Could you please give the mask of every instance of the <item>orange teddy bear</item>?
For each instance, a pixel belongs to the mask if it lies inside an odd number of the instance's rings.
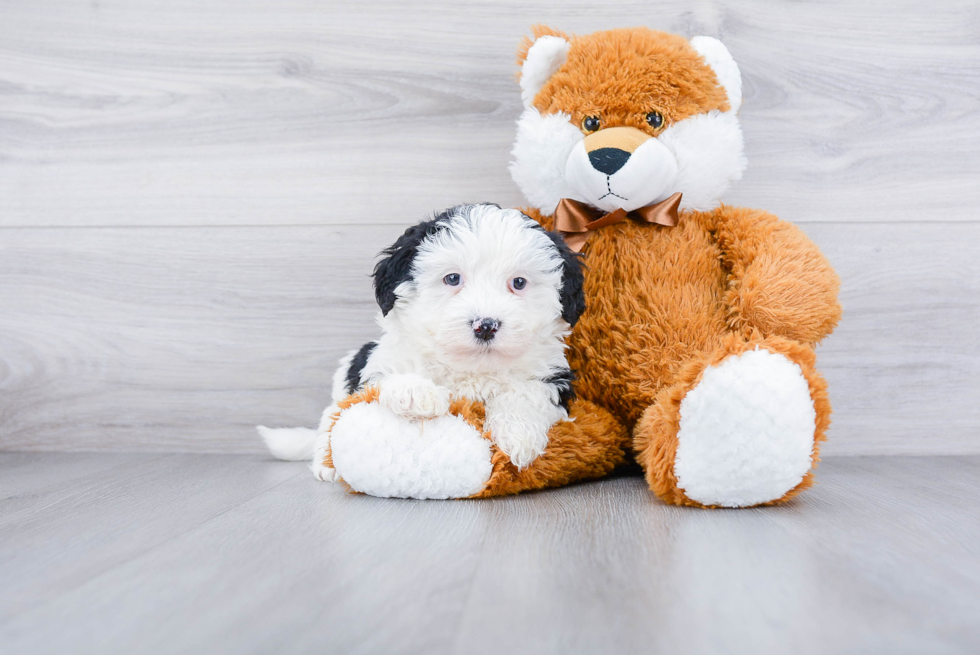
[[[490,462],[477,462],[483,482],[468,497],[496,496],[601,477],[632,459],[639,463],[652,490],[667,503],[701,506],[742,507],[783,502],[809,486],[831,413],[824,380],[815,369],[814,346],[829,334],[840,319],[839,280],[828,262],[800,230],[763,211],[719,205],[719,198],[746,167],[737,112],[742,100],[739,67],[721,42],[709,37],[685,38],[642,28],[615,30],[574,37],[539,27],[519,51],[521,93],[525,109],[519,121],[511,172],[533,208],[524,210],[548,229],[561,232],[568,245],[582,254],[586,308],[571,332],[567,359],[578,377],[568,416],[551,427],[546,451],[520,470],[495,446],[486,450]],[[340,402],[325,415],[313,470],[323,479],[345,480],[331,455],[330,435],[352,405],[375,402],[378,390],[369,387]],[[448,412],[462,418],[470,439],[485,439],[483,406],[457,398]],[[386,462],[371,463],[381,476],[390,475]]]
[[[519,51],[524,112],[519,121],[511,173],[533,207],[526,212],[550,229],[561,230],[570,245],[581,249],[585,266],[586,310],[571,334],[569,362],[580,378],[574,388],[581,400],[609,410],[615,422],[608,432],[629,431],[628,453],[642,466],[651,489],[667,503],[703,506],[743,507],[784,501],[812,484],[812,471],[832,413],[824,381],[815,368],[814,346],[832,332],[840,317],[839,278],[812,242],[797,228],[763,211],[719,205],[719,197],[744,170],[743,141],[736,114],[741,102],[741,73],[726,48],[713,37],[684,38],[643,28],[612,30],[574,38],[541,26]]]

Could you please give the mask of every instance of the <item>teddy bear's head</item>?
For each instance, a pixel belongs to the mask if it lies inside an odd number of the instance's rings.
[[[548,28],[536,27],[534,39],[526,39],[519,53],[521,94],[525,108],[519,121],[511,168],[512,176],[532,205],[550,216],[562,198],[572,198],[608,212],[622,208],[628,212],[663,200],[680,191],[684,196],[680,207],[704,210],[714,207],[733,181],[739,179],[746,165],[741,131],[736,115],[741,99],[740,71],[726,48],[717,39],[701,36],[690,39],[642,28],[611,30],[573,38]]]

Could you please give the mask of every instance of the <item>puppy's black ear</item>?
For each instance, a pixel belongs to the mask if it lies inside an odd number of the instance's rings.
[[[379,254],[383,257],[375,267],[373,273],[376,298],[384,316],[393,308],[396,300],[395,290],[399,284],[412,279],[412,267],[419,245],[427,238],[441,229],[445,229],[445,225],[438,225],[439,221],[450,218],[452,208],[429,220],[420,223],[409,228],[390,246]]]
[[[564,241],[560,234],[543,230],[551,239],[561,255],[563,264],[562,281],[562,289],[560,295],[562,306],[562,318],[573,327],[585,309],[585,302],[583,288],[584,279],[580,259],[581,255],[570,250]]]

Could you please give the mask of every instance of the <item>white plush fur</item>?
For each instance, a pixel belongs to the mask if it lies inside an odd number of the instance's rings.
[[[584,142],[574,148],[568,157],[565,178],[576,199],[583,200],[600,209],[610,212],[620,208],[630,211],[668,197],[674,193],[673,189],[678,177],[678,162],[674,153],[662,139],[649,138],[635,150],[623,167],[610,176],[592,167]]]
[[[570,114],[560,113],[543,115],[532,106],[523,112],[517,123],[517,136],[511,153],[512,159],[509,168],[511,175],[531,205],[549,215],[553,213],[559,201],[565,197],[573,197],[574,193],[565,178],[565,169],[569,155],[575,147],[583,141],[584,135],[578,127],[572,124]]]
[[[777,499],[796,486],[811,468],[816,414],[806,380],[799,366],[783,356],[764,350],[757,350],[730,357],[705,371],[700,382],[685,396],[680,409],[680,425],[674,470],[679,486],[687,496],[703,504],[730,507],[746,507]]]
[[[640,146],[621,169],[610,176],[591,167],[583,141],[584,136],[565,113],[542,115],[533,107],[524,111],[518,123],[517,137],[512,153],[511,174],[532,206],[550,215],[563,197],[580,200],[608,212],[622,207],[628,211],[666,198],[678,191],[684,193],[680,208],[702,210],[714,208],[734,181],[740,179],[746,166],[743,137],[737,118],[732,112],[713,111],[693,116],[667,128],[656,138],[651,138]]]
[[[332,457],[337,470],[342,471],[345,482],[358,491],[374,496],[431,499],[466,497],[478,492],[484,487],[492,472],[490,442],[458,416],[446,415],[427,421],[406,421],[404,417],[377,403],[353,405],[343,413],[331,432]]]
[[[744,142],[739,123],[734,113],[714,111],[693,116],[667,128],[657,139],[672,153],[676,161],[677,173],[673,187],[674,191],[683,191],[681,207],[704,211],[709,210],[717,206],[723,194],[730,188],[732,183],[740,179],[747,163],[744,153]]]
[[[522,100],[525,107],[529,107],[545,82],[557,71],[566,60],[570,44],[562,37],[546,35],[536,39],[528,52],[521,70],[520,84]]]
[[[628,211],[665,199],[678,191],[682,193],[681,209],[709,210],[716,207],[732,182],[740,179],[746,166],[743,138],[735,111],[713,111],[693,116],[667,127],[662,133],[639,146],[624,166],[611,176],[591,167],[579,126],[572,124],[570,115],[562,112],[543,115],[534,107],[527,107],[518,121],[510,168],[511,175],[531,205],[551,216],[562,198],[570,198],[588,203],[607,212],[622,208]],[[729,102],[735,109],[741,103],[741,84],[737,66],[721,43],[708,37],[698,37],[691,43],[713,68],[729,96]]]
[[[561,297],[563,263],[560,251],[536,223],[519,212],[490,205],[462,206],[444,222],[446,227],[421,242],[417,248],[410,280],[398,285],[393,309],[377,318],[382,334],[360,373],[360,385],[377,385],[381,394],[370,412],[354,406],[342,412],[332,433],[329,429],[337,403],[348,395],[347,376],[354,353],[344,356],[334,376],[332,405],[326,409],[314,439],[301,433],[312,453],[314,477],[329,481],[341,477],[356,490],[379,495],[430,494],[423,497],[449,497],[482,475],[486,483],[489,448],[483,461],[475,453],[484,453],[475,446],[463,446],[474,430],[468,426],[455,436],[449,434],[460,421],[444,421],[451,397],[464,397],[483,402],[487,411],[486,424],[497,447],[522,469],[546,450],[550,426],[566,417],[555,386],[543,381],[558,371],[567,369],[564,338],[570,327],[562,317]],[[458,462],[433,479],[431,470],[418,474],[433,480],[417,488],[399,473],[398,482],[385,479],[377,462],[352,469],[365,474],[354,482],[348,469],[352,457],[337,457],[336,429],[342,425],[374,444],[366,452],[350,446],[346,453],[360,452],[366,457],[389,453],[390,439],[416,438],[397,455],[385,454],[383,460],[393,467],[412,466],[413,458],[429,457],[431,462]],[[473,324],[478,317],[498,320],[500,326],[493,340],[481,341],[474,335]],[[291,451],[282,443],[288,439],[286,432],[262,429],[261,434],[275,454]],[[435,422],[447,432],[431,450],[418,450]],[[327,449],[331,449],[336,470],[322,466]],[[446,285],[444,278],[454,272],[462,277],[458,286]],[[459,447],[469,454],[454,461],[448,452]],[[526,279],[525,289],[513,289],[514,277]],[[402,423],[393,433],[393,421]]]
[[[742,99],[742,87],[740,71],[736,63],[728,50],[718,39],[707,36],[697,36],[690,40],[691,46],[704,58],[706,63],[711,67],[721,85],[725,88],[732,114],[737,112],[740,107]]]

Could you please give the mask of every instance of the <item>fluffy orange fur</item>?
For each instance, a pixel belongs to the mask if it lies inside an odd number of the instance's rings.
[[[600,117],[602,127],[618,126],[633,127],[652,135],[658,134],[672,123],[715,109],[727,111],[729,106],[725,90],[719,85],[715,74],[683,37],[641,27],[603,32],[572,38],[566,64],[546,82],[534,99],[534,106],[543,114],[561,111],[571,114],[573,124],[578,125],[588,116]],[[662,127],[654,129],[644,119],[650,111],[658,111],[666,118]],[[568,36],[539,25],[535,30],[535,38],[544,35]],[[532,42],[524,42],[518,55],[519,63],[523,61]]]
[[[593,232],[583,250],[587,307],[570,337],[569,362],[579,376],[575,391],[583,401],[608,410],[618,425],[606,428],[631,432],[633,450],[653,491],[668,503],[696,505],[678,487],[673,472],[681,399],[698,382],[705,367],[719,363],[726,357],[757,346],[780,353],[800,365],[808,382],[817,414],[814,457],[829,425],[831,411],[825,384],[816,371],[813,346],[829,334],[840,320],[839,279],[828,262],[799,229],[763,211],[722,206],[709,212],[682,211],[677,228],[649,225],[628,221]],[[643,116],[654,108],[664,114],[668,124],[713,109],[728,110],[727,99],[713,72],[682,37],[640,28],[602,32],[572,39],[567,61],[534,98],[534,106],[543,113],[567,112],[575,124],[587,116],[601,116],[603,127],[628,126],[656,135]],[[812,483],[812,472],[794,489],[775,502],[784,502]],[[551,230],[553,218],[531,209],[523,210]],[[539,27],[534,35],[559,33]],[[519,51],[519,60],[526,56],[528,42]]]
[[[813,345],[829,334],[841,316],[836,297],[840,282],[830,265],[800,230],[760,211],[722,206],[711,212],[682,212],[676,228],[625,222],[594,232],[583,249],[587,307],[570,336],[569,363],[579,376],[575,389],[581,398],[608,409],[623,427],[633,432],[633,448],[654,492],[668,503],[697,505],[678,490],[672,473],[681,398],[695,384],[704,368],[755,345],[778,352],[800,365],[808,380],[817,414],[817,439],[823,439],[831,411],[824,384],[815,370]],[[801,484],[778,501],[785,501],[813,483],[809,473]],[[550,229],[552,219],[532,210],[525,210]]]
[[[485,489],[472,497],[479,498],[512,494],[530,490],[567,485],[575,482],[604,477],[627,460],[626,453],[630,440],[629,432],[604,409],[587,401],[573,401],[570,406],[570,417],[574,420],[558,422],[550,429],[547,450],[526,469],[518,470],[503,452],[493,447],[491,476]]]
[[[678,226],[673,228],[627,221],[592,233],[583,250],[587,307],[571,335],[569,361],[580,377],[575,389],[581,397],[610,409],[618,419],[631,428],[665,385],[672,383],[682,365],[720,347],[722,342],[732,331],[746,337],[756,330],[767,336],[782,336],[813,344],[827,336],[841,317],[836,297],[840,282],[829,263],[799,229],[762,211],[722,206],[710,212],[681,212]],[[524,210],[550,230],[552,219],[532,209]]]

